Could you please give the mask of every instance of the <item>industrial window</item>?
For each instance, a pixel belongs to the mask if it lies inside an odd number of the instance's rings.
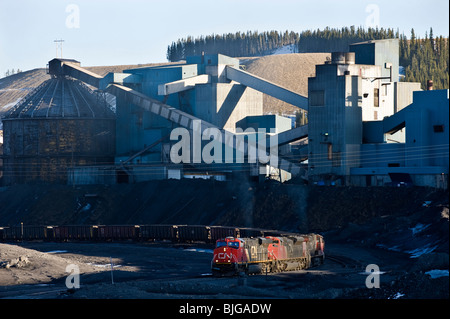
[[[379,90],[378,88],[374,88],[374,105],[375,107],[379,107]]]
[[[310,107],[311,106],[323,106],[325,105],[324,98],[324,91],[322,90],[319,90],[315,91],[311,91],[309,94]]]
[[[433,129],[435,133],[440,133],[444,132],[444,125],[435,125],[434,124]]]

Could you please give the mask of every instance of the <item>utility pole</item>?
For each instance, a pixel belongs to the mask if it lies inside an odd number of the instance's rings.
[[[60,48],[61,54],[61,58],[63,57],[62,52],[63,52],[62,49],[64,40],[63,39],[57,40],[59,39],[55,40],[54,41],[56,45],[56,57],[58,57],[58,48]]]

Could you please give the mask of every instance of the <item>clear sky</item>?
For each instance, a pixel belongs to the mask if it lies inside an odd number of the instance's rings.
[[[47,62],[56,56],[55,39],[64,39],[63,48],[63,57],[78,59],[82,66],[132,64],[158,62],[166,62],[166,48],[171,42],[189,35],[195,36],[251,30],[255,31],[286,30],[300,32],[304,30],[330,27],[339,28],[352,25],[365,27],[372,26],[397,29],[409,37],[411,28],[422,38],[432,26],[434,35],[449,36],[449,0],[339,0],[146,0],[0,0],[0,77],[3,77],[7,69],[19,68],[23,71],[46,66]]]

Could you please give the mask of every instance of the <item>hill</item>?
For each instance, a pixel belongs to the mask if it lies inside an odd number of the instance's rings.
[[[43,68],[35,69],[11,75],[0,79],[0,117],[18,102],[31,91],[42,83],[50,77]]]
[[[42,83],[50,78],[50,77],[45,68],[38,68],[31,70],[18,73],[0,79],[0,118],[12,107],[30,92]],[[161,65],[166,63],[153,64],[149,63],[149,64],[127,65],[103,66],[85,67],[89,70],[103,76],[110,72],[121,72],[126,69],[147,66],[152,66]]]
[[[286,54],[265,56],[256,59],[252,59],[248,62],[244,63],[248,72],[264,78],[302,95],[308,96],[308,77],[315,77],[315,65],[324,63],[327,57],[331,57],[329,53],[295,53],[293,54]],[[264,95],[263,99],[264,109],[264,113],[292,114],[300,109],[270,96]]]

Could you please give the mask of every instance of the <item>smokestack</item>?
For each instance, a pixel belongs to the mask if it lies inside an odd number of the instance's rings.
[[[433,82],[432,80],[428,80],[427,83],[427,88],[428,92],[429,90],[433,90]]]

